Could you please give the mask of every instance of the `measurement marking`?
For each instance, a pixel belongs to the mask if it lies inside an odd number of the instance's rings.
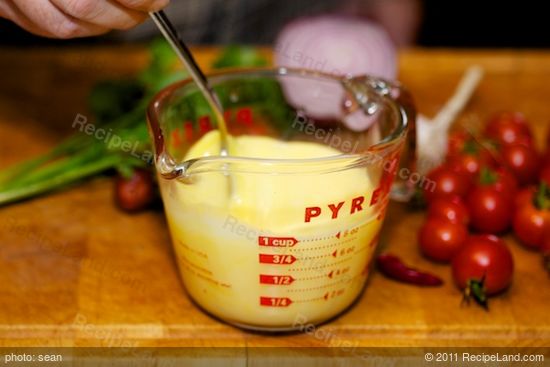
[[[304,271],[321,269],[329,267],[335,266],[344,262],[350,261],[352,259],[348,257],[339,261],[321,265],[316,267],[309,267],[293,269],[289,269],[289,271]]]
[[[198,271],[203,272],[210,276],[214,274],[209,270],[198,265],[189,260],[184,254],[182,254],[179,256],[176,257],[181,260],[184,265],[186,264],[189,268],[193,268],[197,270]]]
[[[339,281],[334,283],[328,284],[326,284],[322,286],[306,288],[289,289],[288,292],[304,292],[309,291],[322,289],[332,287],[338,285],[342,283],[347,283],[352,281],[355,277],[354,278],[342,279]]]
[[[286,307],[290,306],[293,302],[290,298],[284,297],[267,297],[261,296],[260,299],[260,304],[261,306],[274,307]]]
[[[295,280],[292,276],[286,275],[272,275],[260,274],[259,279],[260,284],[279,285],[288,285],[292,284]]]
[[[357,239],[357,237],[352,237],[340,242],[335,242],[328,245],[319,246],[307,248],[301,248],[291,249],[290,252],[296,252],[307,251],[320,250],[337,246],[342,245],[346,243],[351,242]]]
[[[328,274],[322,274],[324,275],[320,275],[311,277],[300,278],[296,278],[297,281],[302,281],[318,279],[326,277],[330,277],[329,276]]]
[[[327,300],[328,298],[328,293],[321,297],[309,298],[311,299],[298,300],[292,301],[295,303],[301,303],[317,301],[322,300]]]
[[[260,246],[279,247],[292,247],[296,245],[299,241],[296,239],[292,237],[275,237],[263,236],[259,236],[258,239],[258,245]]]
[[[286,265],[290,265],[297,261],[297,258],[292,255],[281,255],[263,254],[259,254],[259,262],[265,264]]]
[[[306,239],[302,239],[299,241],[304,242],[311,242],[316,241],[327,240],[332,238],[336,236],[334,235],[329,235],[331,236],[319,237],[315,237]]]
[[[333,247],[337,245],[338,243],[339,242],[335,242],[327,245],[313,247],[307,248],[302,248],[298,249],[298,248],[289,250],[292,252],[308,251],[315,250],[319,250]]]
[[[196,249],[190,247],[185,243],[180,240],[177,240],[177,243],[190,252],[205,259],[208,259],[208,255]]]
[[[340,245],[351,242],[358,239],[356,238],[358,237],[354,236],[352,237],[351,237],[339,243],[339,245]]]
[[[228,284],[224,283],[221,282],[214,278],[209,274],[203,274],[199,272],[193,268],[188,264],[186,262],[182,262],[181,265],[195,276],[201,279],[217,286],[220,286],[226,288],[232,288],[232,286]]]
[[[310,260],[319,259],[327,257],[333,257],[333,255],[331,254],[324,254],[322,255],[314,256],[304,257],[300,259],[303,260]]]

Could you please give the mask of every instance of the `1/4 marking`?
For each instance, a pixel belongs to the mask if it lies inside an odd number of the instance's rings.
[[[274,307],[287,307],[291,305],[292,304],[292,300],[286,297],[265,297],[261,296],[260,299],[260,304],[261,306]]]

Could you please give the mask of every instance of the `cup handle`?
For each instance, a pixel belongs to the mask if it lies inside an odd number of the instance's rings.
[[[389,91],[388,96],[396,103],[402,118],[407,125],[407,133],[399,162],[399,167],[396,173],[390,193],[390,198],[396,201],[403,202],[409,201],[414,195],[417,180],[414,178],[419,174],[416,170],[417,158],[416,108],[412,96],[408,90],[399,83],[388,83]]]
[[[398,82],[391,82],[386,80],[365,75],[344,80],[344,86],[348,89],[363,108],[368,111],[372,107],[375,112],[375,101],[369,101],[369,94],[373,93],[380,97],[390,99],[403,123],[407,127],[401,151],[400,159],[396,149],[395,156],[391,156],[391,160],[399,161],[399,166],[391,169],[391,174],[395,174],[393,184],[390,190],[390,198],[396,201],[404,202],[408,201],[413,197],[415,190],[415,182],[414,178],[418,176],[416,169],[417,156],[416,143],[416,111],[412,97],[409,91]]]

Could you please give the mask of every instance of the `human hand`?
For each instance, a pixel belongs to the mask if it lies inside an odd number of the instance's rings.
[[[162,9],[168,4],[170,0],[0,0],[0,16],[9,19],[28,31],[42,36],[65,39],[103,34],[113,29],[122,30],[132,28],[146,19],[148,12]]]

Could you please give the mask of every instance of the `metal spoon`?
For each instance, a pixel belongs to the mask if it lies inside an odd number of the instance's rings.
[[[220,155],[224,156],[228,156],[228,133],[221,106],[218,99],[204,74],[194,59],[188,48],[179,36],[176,30],[164,12],[161,9],[160,11],[148,13],[163,35],[172,47],[188,71],[200,90],[215,115],[217,126],[220,132]]]

